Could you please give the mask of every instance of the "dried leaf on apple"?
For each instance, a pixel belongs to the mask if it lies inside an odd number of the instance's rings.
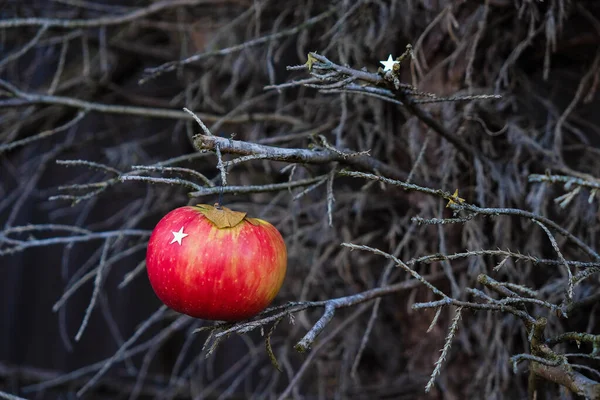
[[[198,204],[197,206],[202,214],[209,220],[215,224],[219,229],[228,228],[234,227],[243,221],[246,216],[245,212],[234,211],[226,207],[217,207],[209,205],[203,204]]]

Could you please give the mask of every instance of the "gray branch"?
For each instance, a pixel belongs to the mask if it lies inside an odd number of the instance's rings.
[[[324,164],[332,162],[339,162],[342,164],[354,167],[361,170],[378,172],[396,179],[406,179],[407,175],[406,173],[397,169],[369,156],[365,155],[354,156],[355,152],[342,151],[298,149],[292,149],[269,146],[219,137],[199,134],[194,137],[194,145],[198,151],[207,150],[215,151],[218,145],[220,152],[245,156],[258,154],[265,155],[267,159],[286,162],[317,164]]]

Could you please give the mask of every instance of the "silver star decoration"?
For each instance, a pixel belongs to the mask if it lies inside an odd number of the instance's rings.
[[[394,60],[391,53],[386,61],[380,61],[381,65],[382,63],[384,67],[384,71],[392,71],[393,67],[394,64],[398,62]]]
[[[182,245],[182,239],[189,235],[183,232],[184,227],[181,227],[181,228],[178,232],[172,231],[172,233],[174,237],[170,243],[168,244],[172,244],[176,242],[180,245]]]

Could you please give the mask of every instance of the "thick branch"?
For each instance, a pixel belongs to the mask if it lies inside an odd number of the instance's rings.
[[[600,399],[600,383],[588,378],[580,373],[573,370],[567,365],[553,366],[546,365],[532,361],[531,369],[534,374],[547,380],[564,386],[566,387],[574,393],[587,399],[594,400]]]
[[[439,135],[454,145],[457,149],[465,154],[485,160],[487,158],[475,148],[464,141],[446,128],[441,124],[428,112],[418,106],[419,101],[415,100],[413,95],[417,94],[416,89],[408,85],[401,84],[396,88],[393,82],[394,75],[383,75],[361,71],[339,65],[331,61],[327,58],[321,55],[314,53],[310,53],[310,57],[321,63],[320,67],[326,70],[333,70],[361,81],[368,82],[377,86],[384,86],[391,90],[399,102],[422,122],[428,126]],[[500,96],[491,96],[497,98]]]
[[[363,170],[379,172],[387,176],[391,176],[401,180],[407,177],[406,173],[386,164],[376,159],[366,155],[352,156],[355,153],[345,153],[340,151],[322,150],[292,149],[261,145],[248,142],[229,139],[215,136],[211,136],[199,134],[194,137],[194,144],[197,150],[208,150],[215,151],[218,145],[220,152],[240,155],[244,156],[260,154],[271,160],[279,161],[305,163],[320,164],[324,164],[332,162],[338,162]]]
[[[324,314],[322,316],[298,343],[293,347],[298,351],[303,353],[307,351],[316,338],[325,328],[333,318],[335,313],[335,307],[333,303],[330,303],[326,305]]]
[[[257,319],[232,325],[225,322],[215,325],[210,329],[224,329],[213,336],[217,339],[226,336],[233,332],[244,333],[278,320],[282,317],[311,308],[325,307],[324,314],[315,325],[295,347],[300,350],[307,351],[310,347],[316,338],[327,326],[334,314],[333,310],[355,306],[375,299],[415,288],[422,284],[420,280],[412,279],[388,286],[383,287],[379,287],[355,294],[327,300],[317,301],[293,302],[277,307],[272,307],[262,312]],[[433,281],[447,277],[444,272],[440,272],[424,276],[422,277],[428,281]]]

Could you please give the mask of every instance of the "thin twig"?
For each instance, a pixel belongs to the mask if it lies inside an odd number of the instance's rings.
[[[201,4],[207,4],[214,3],[216,0],[165,0],[153,3],[147,7],[141,8],[126,14],[118,16],[114,16],[102,17],[94,19],[64,19],[42,18],[17,18],[0,20],[0,29],[27,26],[45,26],[55,28],[71,29],[76,28],[86,28],[103,27],[122,24],[138,20],[166,9],[187,6],[195,6]]]
[[[327,18],[335,12],[335,7],[331,9],[307,20],[292,28],[287,29],[242,43],[238,45],[214,51],[197,54],[182,60],[165,63],[157,67],[146,69],[144,77],[138,82],[142,84],[164,73],[176,70],[178,67],[199,61],[206,58],[225,55],[247,49],[254,46],[270,42],[287,36],[294,35],[303,30]]]

